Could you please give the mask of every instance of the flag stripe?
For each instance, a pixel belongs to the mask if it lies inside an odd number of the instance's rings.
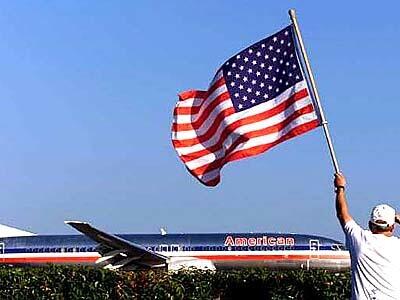
[[[186,166],[194,172],[194,174],[199,175],[203,174],[207,170],[212,170],[221,167],[224,163],[224,157],[229,155],[229,154],[237,149],[239,149],[253,145],[274,143],[277,139],[278,140],[288,132],[294,128],[310,121],[315,117],[314,113],[312,112],[310,118],[307,113],[303,116],[304,112],[300,111],[298,115],[293,115],[293,120],[289,118],[281,123],[271,127],[242,134],[234,141],[232,143],[225,151],[222,149],[213,153],[208,154],[197,159],[187,162]],[[303,110],[310,111],[309,107],[307,107]]]
[[[278,140],[273,143],[255,146],[255,147],[235,152],[226,159],[225,163],[257,155],[262,153],[281,143],[282,142],[307,132],[319,126],[319,120],[314,120],[307,123],[301,125],[293,129],[287,134],[283,136]],[[203,183],[208,186],[216,186],[220,181],[220,169],[215,169],[200,175],[195,175],[192,170],[188,170]]]
[[[218,137],[223,134],[222,130],[232,132],[241,126],[254,123],[262,120],[266,120],[284,111],[297,101],[300,101],[308,95],[307,90],[303,89],[287,99],[282,98],[277,100],[279,104],[266,111],[262,111],[254,109],[252,113],[258,113],[249,115],[239,119],[234,116],[230,119],[231,111],[222,110],[216,119],[209,121],[212,125],[205,133],[201,130],[179,132],[173,133],[173,143],[178,152],[180,148],[193,146],[199,144],[206,144],[209,146],[207,142],[212,137]],[[311,99],[307,98],[307,104],[311,103]]]
[[[265,135],[269,132],[273,132],[278,130],[290,123],[293,120],[302,114],[312,112],[313,108],[311,104],[306,104],[308,105],[298,110],[293,112],[289,117],[283,116],[280,119],[276,124],[271,125],[265,120],[258,122],[259,124],[266,123],[267,126],[258,126],[261,128],[257,130],[257,126],[245,126],[249,129],[244,128],[240,132],[247,138],[255,137],[257,132],[261,135]],[[211,146],[202,148],[202,150],[192,152],[188,154],[182,154],[181,159],[186,163],[193,160],[211,153],[216,153],[222,149],[222,148],[226,148],[224,141],[226,141],[229,135],[235,135],[233,134],[229,134],[233,131],[224,131],[220,136],[219,140]],[[286,114],[289,112],[285,112],[285,116]],[[230,139],[234,139],[231,136]],[[267,121],[272,121],[271,119]],[[282,118],[287,117],[284,119]]]

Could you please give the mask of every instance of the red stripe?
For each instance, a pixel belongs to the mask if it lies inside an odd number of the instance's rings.
[[[179,94],[179,101],[183,101],[190,99],[201,99],[205,100],[217,89],[225,84],[225,80],[222,76],[220,79],[216,81],[213,85],[208,91],[204,91],[192,90],[183,92]],[[199,109],[200,109],[201,105],[194,106],[190,107],[180,107],[178,101],[178,103],[174,111],[174,115],[189,115],[198,113]]]
[[[91,256],[89,257],[86,256],[82,257],[32,257],[4,258],[0,258],[0,263],[7,263],[11,264],[16,263],[26,264],[31,263],[38,263],[36,264],[43,263],[95,263],[95,261],[101,256]]]
[[[221,169],[227,163],[232,161],[241,159],[257,155],[262,153],[268,150],[282,142],[301,134],[305,133],[319,126],[320,125],[318,120],[313,120],[313,121],[303,124],[293,129],[276,141],[272,143],[257,146],[239,151],[236,152],[230,155],[229,154],[222,158],[214,161],[208,165],[201,167],[204,168],[203,173],[200,174],[196,172],[199,168],[190,172],[195,176],[202,175],[211,171],[215,169]],[[209,181],[202,181],[205,185],[210,186],[214,186],[219,183],[220,177],[218,174],[218,181],[214,178]],[[234,148],[230,151],[231,153],[240,142],[235,142],[232,146]],[[238,140],[242,140],[241,138]]]
[[[285,261],[290,260],[305,260],[312,259],[313,255],[285,255],[281,254],[277,255],[276,254],[266,255],[242,255],[215,255],[193,256],[199,259],[206,259],[214,261],[229,260],[239,261],[260,260],[281,260]],[[314,255],[320,259],[349,259],[349,256],[341,255],[340,256],[334,255]]]
[[[226,137],[229,133],[234,132],[238,128],[245,125],[261,121],[267,119],[284,111],[294,103],[297,101],[299,101],[308,96],[308,93],[306,89],[304,89],[294,94],[286,100],[278,105],[268,110],[255,115],[240,119],[225,127],[221,135]],[[176,148],[193,146],[197,144],[206,142],[215,134],[221,122],[213,122],[212,126],[208,128],[207,132],[200,136],[191,139],[173,140],[174,145]]]
[[[318,120],[314,120],[303,124],[294,128],[285,135],[276,141],[270,144],[261,145],[236,152],[226,157],[226,162],[234,161],[239,159],[256,155],[264,152],[277,145],[278,144],[297,136],[307,132],[319,126],[320,124]]]
[[[294,120],[303,114],[310,113],[315,110],[311,104],[296,111],[281,122],[266,128],[261,129],[249,132],[243,135],[238,139],[230,147],[225,153],[226,154],[232,151],[229,149],[232,149],[241,143],[252,138],[269,134],[280,131]],[[218,151],[222,149],[223,143],[226,139],[233,132],[229,131],[224,131],[221,135],[217,143],[205,149],[185,155],[181,155],[181,160],[186,163],[190,161]]]
[[[229,154],[235,150],[238,145],[252,139],[253,138],[279,132],[300,116],[306,113],[310,113],[314,110],[311,104],[301,109],[296,111],[292,115],[285,119],[281,122],[272,126],[258,130],[252,131],[242,135],[236,140],[224,154],[223,157],[217,158],[212,162],[208,164],[192,170],[195,175],[201,175],[215,169],[221,168],[225,163],[225,159]],[[293,129],[284,136],[280,138],[276,141],[266,145],[271,145],[268,149],[277,144],[285,140],[284,137],[291,133]],[[218,150],[222,149],[222,144],[218,144]],[[191,155],[186,155],[187,158]]]
[[[197,117],[196,121],[189,123],[180,124],[178,123],[173,123],[172,130],[175,132],[191,130],[196,130],[200,128],[202,124],[206,121],[209,116],[215,109],[219,104],[231,98],[230,97],[228,92],[224,92],[214,99],[204,110],[201,115]],[[235,113],[233,106],[228,108],[220,111],[216,118],[214,119],[214,123],[222,121],[226,117],[230,116],[230,115]],[[185,107],[185,109],[191,109],[193,108]],[[196,112],[193,113],[196,114],[199,110],[198,108]]]

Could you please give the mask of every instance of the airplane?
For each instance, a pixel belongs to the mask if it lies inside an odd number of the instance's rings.
[[[113,270],[129,270],[163,268],[169,270],[176,270],[190,267],[213,270],[218,269],[252,267],[267,267],[273,269],[303,269],[320,268],[337,271],[350,268],[350,262],[349,254],[344,244],[333,239],[315,235],[284,233],[215,233],[169,234],[164,230],[159,234],[110,234],[96,228],[88,223],[79,221],[64,221],[82,234],[68,235],[39,235],[0,224],[0,264],[23,266],[54,264],[69,264],[94,265]]]

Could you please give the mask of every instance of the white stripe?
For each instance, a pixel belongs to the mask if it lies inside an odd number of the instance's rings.
[[[225,84],[218,88],[204,100],[198,113],[193,115],[187,114],[180,114],[174,115],[174,118],[173,123],[180,124],[191,124],[197,121],[203,113],[214,100],[221,94],[225,92],[227,92],[227,88]],[[180,102],[178,102],[176,106],[180,108]]]
[[[250,140],[240,144],[231,152],[232,154],[238,151],[250,148],[257,146],[270,144],[276,141],[285,135],[291,130],[301,125],[311,121],[317,119],[315,112],[302,115],[290,123],[282,130],[277,132],[262,136],[250,139]],[[186,163],[186,166],[191,165],[188,168],[192,170],[199,167],[206,165],[223,156],[225,154],[221,151],[217,151],[216,155],[213,153],[202,157],[193,161]],[[201,176],[208,178],[214,174],[209,175],[206,173]],[[198,164],[191,164],[196,161]],[[214,170],[208,173],[214,172]]]
[[[269,118],[256,122],[239,127],[227,137],[223,143],[223,148],[228,148],[235,141],[239,134],[243,134],[252,131],[269,127],[280,123],[287,118],[293,113],[298,110],[312,103],[310,97],[306,97],[293,103],[292,105],[282,112]],[[186,155],[194,152],[203,150],[211,147],[218,143],[220,136],[227,125],[221,123],[215,134],[208,140],[202,143],[187,147],[177,147],[176,150],[179,155]]]
[[[211,112],[207,118],[201,125],[198,130],[176,131],[172,131],[172,135],[174,140],[182,140],[195,138],[198,136],[200,136],[208,131],[210,127],[214,124],[216,118],[220,112],[226,109],[231,108],[233,107],[232,102],[229,98],[228,99],[218,104],[215,109]],[[226,117],[225,120],[227,119]]]
[[[179,104],[179,107],[186,107],[199,106],[205,100],[202,98],[188,98],[190,99],[183,100],[178,102],[177,104]],[[215,76],[213,80],[210,84],[210,88],[220,79],[221,79],[223,74],[222,71],[219,71]]]
[[[305,81],[301,81],[294,86],[289,88],[275,98],[246,110],[239,112],[233,114],[225,118],[221,124],[225,124],[227,126],[236,121],[243,118],[259,114],[266,111],[271,109],[285,101],[293,94],[305,88]],[[205,127],[202,123],[201,127],[196,130],[180,131],[179,132],[185,139],[189,139],[204,135],[208,131],[209,126]],[[212,112],[212,116],[210,115],[205,123],[208,125],[214,123],[215,116],[220,112],[218,105],[215,110]],[[182,124],[180,117],[190,117],[185,119],[188,121],[191,117],[187,115],[183,115],[181,116],[176,116],[178,122],[174,122],[176,123]],[[231,104],[230,107],[233,107],[232,100],[228,99]]]
[[[310,113],[301,115],[282,130],[276,133],[268,135],[252,138],[245,142],[238,145],[235,150],[231,152],[232,154],[241,150],[248,149],[253,147],[272,143],[279,139],[285,135],[290,131],[295,128],[299,126],[317,119],[315,112]]]

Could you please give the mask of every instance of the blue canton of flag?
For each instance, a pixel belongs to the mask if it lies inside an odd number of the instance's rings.
[[[292,26],[288,26],[272,36],[266,38],[251,46],[229,59],[222,67],[223,75],[236,111],[242,111],[274,98],[288,88],[303,80],[303,76],[300,67],[295,50],[292,28]]]

